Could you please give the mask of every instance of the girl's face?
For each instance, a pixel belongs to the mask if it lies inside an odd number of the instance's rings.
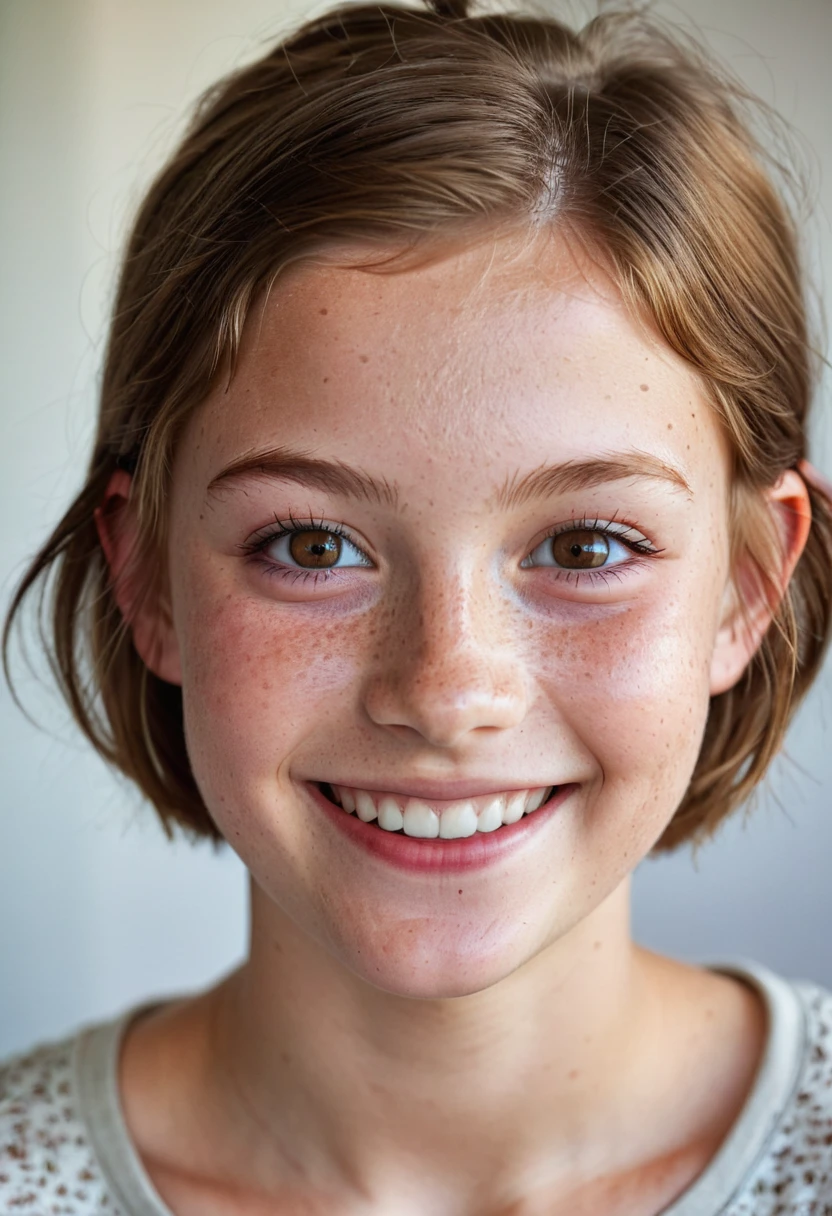
[[[720,626],[728,588],[728,450],[694,373],[631,321],[602,273],[552,235],[532,242],[507,237],[395,275],[305,264],[284,277],[248,324],[237,372],[191,419],[175,460],[169,541],[174,653],[166,677],[182,683],[188,751],[206,806],[266,897],[346,967],[383,990],[418,996],[458,995],[488,987],[574,928],[617,887],[656,841],[682,798],[695,764],[712,689],[732,681]],[[406,840],[329,803],[321,783],[369,791],[377,808],[387,792],[405,813],[409,794],[428,804],[409,818],[421,832],[471,796],[559,787],[550,801],[515,824],[460,839]],[[447,831],[471,829],[470,808],[446,818]],[[494,798],[476,797],[472,813],[482,815]]]

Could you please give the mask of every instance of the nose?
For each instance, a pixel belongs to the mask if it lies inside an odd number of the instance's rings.
[[[526,667],[509,643],[512,605],[501,600],[493,588],[476,588],[474,577],[450,580],[446,574],[423,584],[409,600],[390,605],[375,659],[364,688],[364,706],[372,721],[402,737],[415,735],[436,748],[452,748],[464,742],[471,732],[487,729],[504,730],[518,726],[525,718],[530,700]]]

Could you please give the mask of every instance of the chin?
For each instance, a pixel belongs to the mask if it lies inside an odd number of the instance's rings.
[[[334,949],[342,964],[367,983],[380,990],[396,996],[425,1000],[441,1000],[472,995],[489,989],[512,974],[537,953],[541,946],[517,939],[494,941],[488,933],[477,942],[471,941],[471,926],[439,924],[434,920],[403,921],[382,939],[359,944],[340,941]]]

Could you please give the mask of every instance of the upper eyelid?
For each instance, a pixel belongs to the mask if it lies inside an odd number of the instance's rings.
[[[531,548],[531,552],[548,539],[570,531],[593,531],[604,532],[625,544],[634,544],[643,553],[658,555],[664,552],[642,530],[622,520],[581,517],[583,518],[573,518],[560,524],[553,525],[537,539]]]
[[[285,520],[276,519],[256,530],[239,547],[247,550],[255,546],[261,546],[288,534],[300,531],[321,530],[340,536],[362,552],[364,548],[352,535],[350,530],[344,525],[311,518],[305,519],[296,518],[290,515],[289,519]]]
[[[638,528],[624,520],[618,519],[614,516],[608,519],[601,517],[578,516],[551,526],[555,530],[627,530],[636,532],[643,535]]]

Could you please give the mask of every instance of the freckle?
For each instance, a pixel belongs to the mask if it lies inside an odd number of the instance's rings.
[[[319,315],[325,316],[328,315],[328,309],[326,308],[321,308],[319,311]]]
[[[649,385],[647,384],[641,384],[640,386],[640,390],[644,392],[650,391],[649,390]]]
[[[670,423],[666,426],[669,431],[673,429],[673,425],[674,424]]]
[[[599,939],[593,943],[593,948],[594,950],[598,950],[602,948],[602,943]]]
[[[329,377],[327,376],[326,375],[323,379],[323,383],[327,383],[329,381]]]
[[[359,357],[361,362],[366,364],[369,360],[369,356],[365,355],[360,355]]]

